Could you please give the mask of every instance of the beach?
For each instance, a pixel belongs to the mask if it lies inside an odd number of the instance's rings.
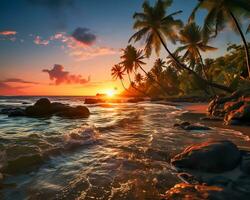
[[[233,141],[241,149],[249,149],[249,141],[245,135],[229,127],[219,126],[222,122],[212,122],[200,121],[200,117],[205,116],[204,110],[206,104],[187,103],[182,106],[168,102],[164,104],[155,102],[143,101],[136,103],[85,104],[90,111],[90,118],[69,119],[56,116],[41,118],[19,117],[12,118],[5,115],[0,115],[1,125],[1,146],[3,170],[3,177],[1,194],[4,199],[23,199],[28,198],[35,199],[40,198],[55,199],[71,199],[78,198],[89,199],[93,198],[108,199],[161,199],[161,195],[178,183],[182,181],[177,175],[178,173],[171,167],[171,159],[177,154],[182,152],[185,147],[212,139]],[[2,99],[1,105],[26,106],[23,102],[35,103],[39,97]],[[209,126],[210,130],[183,130],[173,125],[184,121],[188,121],[193,124]],[[73,97],[55,97],[50,100],[71,105],[83,105],[83,98]]]

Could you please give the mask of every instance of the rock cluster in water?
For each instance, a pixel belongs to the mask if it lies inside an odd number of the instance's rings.
[[[6,114],[10,117],[24,116],[31,117],[48,117],[54,115],[61,116],[59,117],[78,118],[83,118],[87,117],[91,114],[90,113],[88,108],[84,106],[80,106],[72,107],[68,105],[57,102],[55,102],[51,103],[48,98],[40,98],[34,105],[26,107],[25,109],[21,108],[9,108],[3,109],[1,110],[1,114]]]
[[[250,99],[240,95],[238,93],[234,93],[229,97],[220,97],[218,96],[213,99],[210,103],[208,108],[208,112],[210,116],[223,118],[226,125],[250,125]]]
[[[250,154],[247,152],[239,150],[235,144],[227,140],[221,141],[210,140],[205,142],[189,146],[182,152],[171,159],[171,163],[179,173],[178,176],[183,182],[174,186],[163,195],[163,199],[179,199],[181,200],[188,199],[211,200],[218,199],[236,200],[234,199],[248,200],[250,193]]]
[[[180,128],[184,130],[195,130],[200,131],[204,130],[208,130],[212,129],[206,126],[200,125],[198,125],[192,124],[188,122],[180,122],[182,123],[178,123],[174,124],[174,127]]]

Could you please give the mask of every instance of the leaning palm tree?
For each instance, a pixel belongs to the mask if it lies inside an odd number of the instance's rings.
[[[195,76],[199,80],[214,87],[230,92],[232,92],[232,90],[226,86],[220,85],[216,83],[210,82],[206,80],[201,77],[194,71],[178,60],[175,56],[168,48],[166,42],[165,44],[166,39],[175,44],[177,37],[177,33],[176,29],[180,28],[182,26],[182,22],[179,20],[175,20],[174,16],[182,12],[183,11],[178,11],[168,15],[166,15],[166,8],[170,6],[173,0],[158,0],[154,6],[150,6],[149,2],[145,1],[143,4],[143,13],[135,13],[133,17],[134,17],[135,21],[134,25],[134,29],[139,30],[134,34],[133,34],[129,40],[130,43],[133,39],[134,42],[141,40],[145,41],[145,52],[148,57],[151,55],[152,49],[155,49],[156,53],[160,52],[161,45],[163,45],[165,49],[168,53],[170,57],[174,60],[179,67],[187,71]]]
[[[121,65],[119,64],[114,65],[111,69],[111,74],[113,79],[115,80],[119,79],[124,89],[127,90],[127,89],[124,84],[123,81],[123,76],[125,75]]]
[[[241,31],[240,23],[239,19],[242,17],[249,17],[250,15],[250,1],[248,0],[199,0],[198,4],[197,4],[192,13],[189,20],[191,21],[195,19],[195,15],[198,9],[204,9],[208,10],[208,13],[204,21],[204,26],[203,30],[205,38],[209,38],[211,34],[211,33],[215,33],[214,38],[217,34],[219,30],[220,31],[224,29],[226,24],[229,23],[232,27],[234,31],[240,35],[244,45],[245,52],[249,78],[250,78],[250,56],[249,51],[245,37],[242,30]]]
[[[203,52],[216,50],[218,49],[211,46],[208,46],[203,40],[202,36],[202,32],[199,26],[197,26],[194,22],[190,22],[192,23],[189,23],[180,31],[179,36],[179,40],[183,45],[178,48],[177,48],[176,52],[185,51],[184,55],[183,56],[183,60],[187,60],[187,59],[195,62],[199,64],[201,64],[202,72],[205,79],[208,79],[205,70],[205,66],[200,52],[202,51]]]

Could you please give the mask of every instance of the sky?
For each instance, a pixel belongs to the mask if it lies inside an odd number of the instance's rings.
[[[111,90],[116,90],[117,94],[122,91],[122,87],[119,81],[113,81],[110,73],[111,67],[119,61],[121,49],[126,47],[129,37],[134,33],[133,26],[133,13],[141,11],[142,0],[1,0],[0,15],[0,95],[47,95],[51,96],[64,95],[94,95],[97,93],[105,93]],[[224,54],[228,43],[240,43],[240,37],[227,28],[214,40],[209,44],[219,48],[216,52],[203,54],[204,57],[216,57]],[[170,13],[179,10],[184,12],[177,17],[186,22],[197,1],[193,0],[174,0],[172,5],[167,12]],[[202,11],[197,14],[197,23],[201,25],[206,12]],[[147,64],[146,69],[149,70],[157,56],[155,55],[146,60]],[[164,58],[168,55],[162,49],[160,57]],[[177,47],[172,44],[168,44],[172,51]],[[136,47],[141,47],[144,45],[140,42]],[[152,0],[149,2],[153,3],[156,1]],[[124,82],[128,85],[128,80]],[[247,38],[249,42],[249,34]]]

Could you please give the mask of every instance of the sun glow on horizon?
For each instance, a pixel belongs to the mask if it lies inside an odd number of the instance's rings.
[[[107,97],[112,98],[110,97],[114,97],[116,93],[115,92],[114,90],[110,89],[111,90],[107,90],[106,93]]]

